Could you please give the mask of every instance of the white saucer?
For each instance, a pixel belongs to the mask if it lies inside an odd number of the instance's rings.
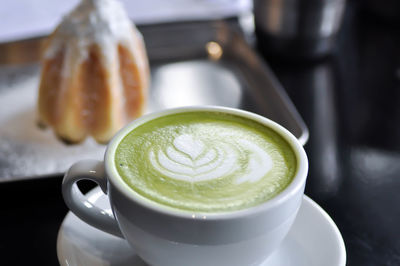
[[[346,258],[346,253],[344,243],[341,235],[338,229],[332,220],[324,210],[307,196],[304,196],[302,204],[293,226],[288,235],[278,250],[270,256],[262,266],[317,266],[321,265],[328,266],[345,266]],[[80,265],[91,266],[107,265],[120,266],[126,265],[133,266],[147,266],[147,264],[140,259],[126,241],[103,232],[87,224],[76,217],[73,213],[69,212],[65,218],[59,230],[57,242],[57,253],[59,261],[62,266]],[[108,199],[98,187],[97,187],[87,194],[89,201],[96,205],[110,209]]]

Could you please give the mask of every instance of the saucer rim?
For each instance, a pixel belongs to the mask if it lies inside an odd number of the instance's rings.
[[[347,255],[344,241],[339,229],[333,220],[325,210],[313,200],[305,194],[303,195],[302,206],[305,201],[309,206],[309,208],[316,210],[318,214],[320,214],[322,218],[328,225],[332,230],[332,236],[331,240],[335,242],[335,246],[339,247],[337,250],[338,262],[338,266],[346,266]],[[65,225],[73,214],[71,211],[68,211],[63,220],[59,228],[57,235],[56,249],[58,262],[62,265],[70,265],[63,263],[62,258],[66,258],[62,249],[61,243],[62,233],[66,225]],[[102,189],[97,186],[90,191],[85,195],[89,198],[92,197]],[[101,197],[107,196],[103,194],[101,196],[94,200],[94,203]],[[83,223],[85,221],[80,221]]]
[[[304,194],[303,197],[303,201],[304,201],[311,205],[312,208],[318,211],[319,215],[320,213],[324,219],[328,224],[331,229],[333,230],[333,234],[335,237],[334,239],[338,247],[339,253],[339,259],[338,257],[339,264],[337,265],[344,266],[346,265],[347,258],[347,254],[343,237],[339,229],[336,224],[327,212],[317,203],[309,197],[308,196]]]

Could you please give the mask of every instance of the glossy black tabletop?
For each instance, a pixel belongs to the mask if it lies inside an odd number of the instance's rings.
[[[347,11],[334,54],[322,59],[289,61],[265,56],[266,60],[285,88],[309,127],[310,139],[305,147],[310,160],[310,170],[306,189],[306,193],[326,210],[339,227],[345,242],[349,266],[400,265],[400,46],[400,32],[393,22],[360,8],[354,2]],[[0,184],[0,265],[57,265],[56,248],[57,232],[67,211],[61,196],[61,176],[27,181],[19,181]],[[263,53],[263,47],[258,47],[259,51]]]
[[[331,216],[338,226],[344,238],[349,266],[400,265],[400,28],[395,26],[394,22],[363,8],[353,2],[348,8],[334,54],[326,59],[312,61],[300,60],[289,62],[267,56],[267,60],[299,110],[310,130],[310,138],[306,148],[310,164],[310,170],[306,188],[306,193],[323,207]]]

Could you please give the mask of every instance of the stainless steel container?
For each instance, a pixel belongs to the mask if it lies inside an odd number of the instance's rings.
[[[314,56],[319,56],[327,54],[332,50],[338,30],[340,27],[345,6],[345,0],[254,0],[254,12],[257,36],[260,44],[267,53],[277,54],[291,57]]]

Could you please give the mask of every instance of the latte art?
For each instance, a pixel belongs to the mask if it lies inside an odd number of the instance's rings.
[[[294,153],[287,142],[271,129],[248,119],[220,113],[200,112],[194,112],[170,115],[156,119],[139,126],[126,135],[119,145],[116,151],[115,160],[118,172],[128,186],[136,193],[150,200],[169,207],[199,212],[231,211],[251,207],[266,201],[276,195],[290,183],[296,171],[296,161]]]
[[[240,140],[237,142],[241,143],[242,147],[246,147],[246,150],[249,151],[249,155],[248,164],[242,176],[236,180],[236,183],[241,183],[246,181],[255,182],[259,180],[267,174],[272,167],[273,163],[271,158],[268,153],[256,145],[246,140]]]
[[[196,182],[225,177],[240,170],[241,176],[234,181],[238,184],[248,181],[253,182],[257,181],[265,175],[272,167],[272,161],[267,152],[247,140],[239,140],[235,143],[228,143],[220,142],[210,147],[201,140],[197,139],[191,135],[180,135],[174,139],[172,145],[167,147],[166,150],[150,151],[149,156],[149,160],[154,168],[167,177],[190,182]],[[238,167],[238,161],[241,156],[241,152],[248,153],[247,166],[244,170]]]

